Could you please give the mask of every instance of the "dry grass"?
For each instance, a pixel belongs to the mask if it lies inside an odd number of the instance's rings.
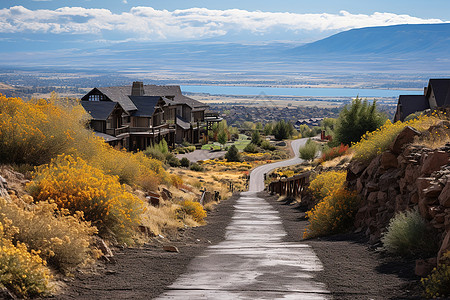
[[[330,168],[338,167],[339,166],[343,166],[348,163],[350,162],[353,157],[353,153],[350,153],[339,157],[337,157],[331,160],[323,162],[322,165],[325,169]]]

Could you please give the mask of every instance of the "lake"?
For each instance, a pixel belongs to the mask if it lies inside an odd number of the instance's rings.
[[[202,93],[206,93],[214,95],[244,95],[248,96],[255,95],[259,95],[263,94],[273,96],[293,96],[316,97],[355,97],[359,94],[359,97],[391,97],[398,98],[399,95],[423,94],[423,90],[418,90],[414,91],[379,89],[362,89],[340,88],[288,88],[241,86],[215,86],[205,85],[201,86],[195,85],[183,85],[181,88],[183,92]]]

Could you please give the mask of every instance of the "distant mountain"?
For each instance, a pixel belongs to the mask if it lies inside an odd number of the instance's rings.
[[[409,56],[418,58],[423,57],[425,60],[438,58],[447,59],[449,54],[450,44],[450,24],[443,24],[395,25],[397,26],[374,27],[355,29],[339,33],[324,39],[289,50],[289,53],[301,57],[321,57],[325,59],[335,59],[335,57],[350,56],[357,55],[352,60],[358,60],[362,58],[379,57],[384,57],[388,58]]]
[[[80,48],[73,44],[67,44],[68,48],[49,51],[41,49],[38,45],[32,50],[28,47],[5,50],[0,56],[0,66],[12,69],[19,67],[51,70],[57,68],[92,71],[98,74],[101,70],[117,72],[142,78],[144,73],[150,78],[195,78],[210,82],[226,82],[248,80],[258,77],[263,81],[281,78],[289,83],[291,79],[295,81],[306,72],[352,74],[371,73],[394,74],[398,73],[437,76],[441,77],[450,75],[450,24],[428,24],[424,25],[403,25],[355,29],[339,33],[321,40],[301,46],[291,42],[259,42],[233,43],[209,40],[199,41],[162,43],[142,42],[128,42],[111,45],[98,44],[94,46],[90,42],[89,47],[80,41]]]

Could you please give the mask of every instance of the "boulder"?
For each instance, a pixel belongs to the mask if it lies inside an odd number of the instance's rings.
[[[399,154],[402,152],[403,146],[412,142],[413,142],[415,136],[418,136],[422,134],[414,128],[409,126],[407,126],[399,133],[392,144],[391,143],[390,150],[395,154]]]
[[[438,198],[440,205],[445,206],[443,207],[449,208],[450,206],[450,180],[447,180],[447,182],[445,186],[441,192]]]
[[[441,167],[441,166],[445,165],[449,163],[449,153],[442,151],[438,150],[430,153],[425,157],[422,166],[421,171],[424,175],[425,174],[429,175],[435,171],[438,171]]]
[[[164,200],[167,200],[172,199],[172,194],[168,189],[164,188],[162,188],[161,195]]]
[[[381,167],[384,169],[396,168],[398,167],[398,163],[397,156],[391,152],[390,151],[386,151],[382,153],[381,158]]]
[[[431,272],[436,265],[436,258],[430,258],[432,259],[423,260],[425,259],[420,259],[416,260],[415,273],[415,275],[422,277],[424,277],[431,273]]]
[[[435,178],[431,177],[419,177],[418,179],[417,177],[416,183],[418,190],[419,196],[423,197],[423,191],[432,185],[432,181],[433,182]]]
[[[432,183],[430,186],[423,190],[423,195],[426,197],[430,198],[434,198],[438,197],[443,189],[443,188],[440,184]]]
[[[378,202],[377,201],[378,196],[378,192],[370,192],[370,193],[367,198],[368,201],[374,203]]]
[[[442,256],[446,251],[450,251],[450,231],[447,231],[447,232],[444,238],[439,251],[438,254],[438,260],[439,262],[442,257]]]

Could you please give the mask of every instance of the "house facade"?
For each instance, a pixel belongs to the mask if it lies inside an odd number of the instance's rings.
[[[104,138],[106,142],[123,147],[130,151],[144,150],[151,145],[165,139],[170,146],[186,141],[193,144],[199,143],[202,136],[206,134],[208,122],[217,122],[219,119],[209,120],[205,115],[205,111],[209,106],[183,95],[179,86],[167,86],[145,85],[141,82],[134,82],[132,86],[106,87],[94,88],[81,98],[81,104],[91,116],[90,126],[98,136]]]
[[[434,110],[435,109],[445,107],[450,107],[450,79],[430,79],[427,87],[424,88],[424,95],[400,95],[399,98],[396,112],[394,118],[394,122],[401,121],[403,122],[408,115],[428,109]]]

